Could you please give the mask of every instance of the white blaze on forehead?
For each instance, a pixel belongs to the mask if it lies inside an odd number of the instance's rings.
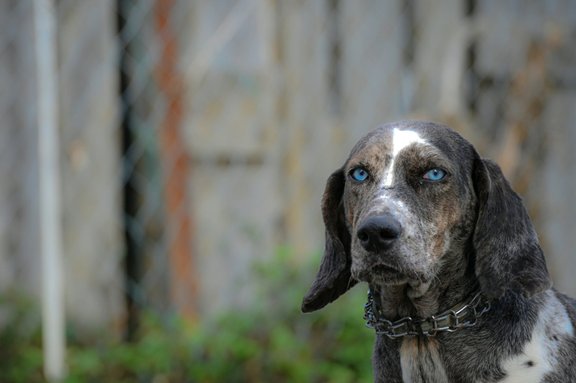
[[[407,147],[413,144],[418,143],[426,143],[416,132],[408,130],[400,130],[396,128],[393,130],[392,145],[392,158],[388,167],[385,172],[384,180],[382,186],[386,187],[390,187],[393,183],[394,169],[396,158],[401,151]]]

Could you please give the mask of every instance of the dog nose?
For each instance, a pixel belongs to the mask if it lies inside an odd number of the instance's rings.
[[[368,251],[374,252],[387,249],[387,248],[391,247],[395,240],[401,235],[402,227],[399,221],[390,214],[381,215],[370,217],[363,221],[357,231],[357,236],[363,248]]]

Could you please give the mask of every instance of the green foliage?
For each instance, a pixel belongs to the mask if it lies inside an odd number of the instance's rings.
[[[39,314],[32,303],[15,293],[9,292],[0,298],[0,308],[2,315],[2,331],[0,331],[0,382],[26,382],[30,383],[43,382],[41,373],[42,361],[42,352],[40,348],[39,319]]]
[[[68,355],[69,374],[66,383],[103,382],[191,382],[205,383],[228,382],[326,382],[343,383],[372,381],[370,358],[374,334],[363,326],[362,311],[365,295],[361,288],[350,292],[324,310],[311,314],[301,314],[299,309],[302,296],[312,280],[312,273],[316,271],[316,265],[298,265],[287,249],[281,249],[273,261],[256,265],[255,276],[260,282],[254,305],[241,309],[235,308],[217,318],[194,324],[187,323],[175,317],[169,318],[148,314],[142,326],[139,338],[135,342],[94,346],[69,344]],[[3,343],[3,353],[10,356],[9,361],[0,359],[0,382],[41,382],[41,349],[38,341],[17,342],[18,336],[14,335],[8,343]],[[19,334],[13,328],[10,334]]]

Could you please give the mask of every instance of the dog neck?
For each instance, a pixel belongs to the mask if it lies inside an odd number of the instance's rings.
[[[370,289],[373,293],[380,311],[386,318],[391,320],[408,316],[426,318],[448,309],[470,298],[473,293],[480,288],[472,270],[468,265],[468,257],[461,255],[447,255],[450,261],[445,263],[437,275],[451,275],[451,278],[434,278],[430,281],[411,281],[400,285],[386,286],[370,284]]]

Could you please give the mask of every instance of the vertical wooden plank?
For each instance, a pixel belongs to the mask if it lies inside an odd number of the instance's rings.
[[[119,325],[124,313],[122,298],[123,276],[121,266],[122,249],[121,230],[121,179],[118,172],[122,169],[118,143],[116,45],[114,4],[112,0],[94,2],[58,1],[58,43],[60,120],[62,181],[63,247],[65,263],[66,292],[66,305],[69,325],[80,338],[102,337],[103,328],[111,338],[119,334]]]
[[[177,36],[170,22],[172,12],[175,4],[175,0],[155,0],[154,19],[157,34],[161,42],[161,51],[156,68],[156,80],[160,91],[165,99],[166,107],[159,131],[161,159],[165,176],[164,192],[165,197],[168,251],[170,262],[172,300],[178,311],[189,319],[196,318],[198,288],[191,244],[192,224],[187,200],[188,196],[187,187],[190,170],[188,159],[182,136],[183,106],[183,89],[184,79],[178,68],[179,56]]]
[[[341,33],[342,39],[342,75],[343,105],[345,128],[348,132],[345,147],[349,149],[360,136],[384,122],[395,120],[403,116],[406,111],[404,99],[406,95],[406,74],[403,59],[403,50],[405,34],[402,1],[387,1],[367,0],[358,2],[342,1]]]
[[[572,296],[576,296],[576,284],[574,280],[574,271],[576,267],[576,260],[573,253],[576,248],[576,239],[574,222],[576,215],[576,205],[573,200],[576,195],[576,173],[574,169],[576,162],[576,130],[573,125],[576,120],[576,89],[557,91],[549,99],[543,115],[543,124],[545,128],[547,152],[537,176],[538,181],[532,186],[537,192],[537,201],[539,205],[538,225],[546,252],[547,261],[556,287],[560,290]]]
[[[10,291],[17,291],[40,302],[41,288],[40,265],[38,261],[39,243],[30,238],[38,238],[38,200],[37,196],[38,184],[37,129],[37,91],[35,46],[29,42],[34,41],[34,17],[33,2],[0,2],[0,45],[3,49],[0,53],[0,82],[3,88],[11,91],[0,94],[0,116],[3,121],[3,126],[0,130],[0,205],[0,294]]]
[[[469,26],[464,14],[464,2],[460,0],[440,0],[435,2],[425,1],[415,1],[415,17],[413,27],[417,36],[414,47],[414,98],[412,107],[418,112],[427,115],[440,116],[444,118],[462,115],[465,110],[464,84],[466,69],[466,57],[470,36]]]
[[[285,91],[283,95],[282,112],[283,129],[279,133],[280,151],[282,155],[282,172],[285,176],[281,178],[281,190],[284,201],[284,231],[285,241],[296,250],[297,254],[309,254],[322,248],[321,239],[323,235],[323,227],[320,214],[320,200],[325,181],[335,161],[331,162],[331,158],[336,151],[331,142],[332,128],[329,123],[328,78],[329,44],[327,18],[327,1],[294,1],[292,2],[280,2],[281,34],[281,46]]]

